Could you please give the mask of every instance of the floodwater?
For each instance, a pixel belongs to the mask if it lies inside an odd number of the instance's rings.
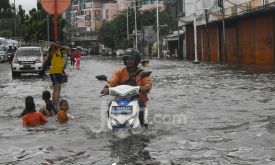
[[[95,76],[101,74],[111,75],[115,69],[122,65],[121,60],[106,59],[86,57],[81,60],[81,70],[74,70],[69,66],[67,70],[70,79],[62,88],[62,98],[69,100],[70,108],[70,113],[73,117],[68,124],[58,124],[52,117],[46,125],[34,128],[24,128],[19,116],[24,107],[24,98],[28,95],[34,96],[37,110],[44,104],[40,96],[44,90],[50,90],[50,81],[47,77],[42,79],[35,75],[25,75],[13,80],[7,64],[1,64],[0,75],[0,164],[20,164],[24,165],[53,164],[67,165],[72,164],[88,165],[92,164],[99,165],[111,164],[124,165],[137,164],[156,165],[161,164],[170,165],[190,165],[203,164],[210,165],[245,164],[270,165],[275,165],[275,73],[256,73],[232,68],[228,66],[213,64],[194,64],[182,61],[164,61],[152,60],[147,70],[153,71],[152,77],[154,87],[150,94],[148,106],[149,110],[150,128],[142,131],[124,140],[115,139],[105,126],[107,105],[111,97],[99,97],[99,92],[105,84],[96,80]]]

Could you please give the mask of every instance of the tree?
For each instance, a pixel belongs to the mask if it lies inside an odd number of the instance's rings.
[[[13,9],[9,2],[9,0],[1,0],[0,7],[0,19],[3,18],[8,17],[12,15],[12,9]]]
[[[19,5],[19,8],[18,15],[20,19],[20,24],[24,24],[25,18],[25,10],[23,10],[21,5]]]
[[[11,30],[7,29],[0,31],[0,36],[3,37],[9,38],[12,37],[13,32]]]
[[[47,40],[47,13],[43,10],[39,10],[33,9],[29,11],[29,15],[24,15],[24,11],[21,11],[21,15],[20,13],[19,15],[22,25],[22,36],[25,41],[36,40]],[[59,34],[58,38],[62,41],[64,38],[64,34],[63,29],[65,25],[66,21],[60,17],[62,16],[59,16],[58,21],[58,30]],[[53,27],[54,25],[54,19],[51,15],[49,19],[50,27]],[[54,38],[53,33],[54,35],[53,28],[50,28],[50,39],[52,42]]]
[[[127,10],[125,10],[118,14],[112,21],[104,23],[102,27],[99,31],[98,38],[99,41],[108,47],[114,49],[118,49],[123,48],[123,49],[134,46],[132,44],[132,43],[127,40],[126,14]],[[154,25],[154,26],[156,30],[156,9],[150,9],[152,10],[142,11],[144,12],[137,11],[137,18],[138,22],[137,23],[138,29],[143,29],[143,26],[147,26]],[[169,33],[173,26],[173,22],[171,17],[169,13],[166,11],[162,11],[159,16],[160,20],[159,19],[160,25],[162,25],[166,24],[167,26],[162,28],[161,31],[162,35],[165,35]],[[130,8],[129,9],[130,14],[129,19],[129,32],[131,33],[134,29],[134,10]]]

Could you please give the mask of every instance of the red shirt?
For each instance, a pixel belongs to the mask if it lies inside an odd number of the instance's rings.
[[[75,51],[71,51],[70,56],[71,59],[74,59],[75,57],[76,52]]]
[[[25,115],[22,117],[23,125],[29,127],[33,127],[47,123],[48,121],[43,115],[37,112],[32,112],[30,113],[29,113]]]
[[[77,57],[75,58],[80,58],[81,56],[81,52],[78,50],[77,49],[75,56]]]

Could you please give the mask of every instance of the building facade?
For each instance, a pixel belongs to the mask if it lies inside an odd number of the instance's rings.
[[[65,12],[62,17],[66,19],[69,26],[75,30],[71,35],[71,39],[75,41],[90,40],[96,40],[96,32],[100,29],[104,22],[113,20],[117,14],[121,11],[125,10],[134,5],[133,0],[118,0],[114,1],[108,0],[73,0],[71,8]],[[163,0],[159,0],[159,4],[157,6],[157,0],[143,0],[138,3],[139,10],[148,10],[159,6],[160,10],[164,10],[164,5]]]
[[[239,0],[241,1],[234,0],[229,4],[224,2],[224,13],[225,23],[223,29],[223,14],[219,5],[216,1],[210,1],[210,7],[206,8],[208,12],[203,12],[198,6],[197,15],[197,47],[198,57],[200,61],[223,62],[237,64],[256,65],[271,66],[275,65],[275,22],[275,0]],[[195,12],[189,12],[191,15],[180,20],[186,23],[186,49],[187,59],[193,60],[195,55],[194,38],[194,27],[192,21],[192,14]],[[205,16],[208,16],[208,22],[207,20]]]

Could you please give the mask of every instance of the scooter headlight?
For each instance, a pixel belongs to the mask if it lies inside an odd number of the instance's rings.
[[[111,125],[113,126],[117,126],[121,124],[116,120],[112,118],[111,121]]]
[[[124,125],[127,126],[129,126],[133,124],[135,120],[133,119],[135,118],[131,118],[129,119],[126,121],[125,121]]]

